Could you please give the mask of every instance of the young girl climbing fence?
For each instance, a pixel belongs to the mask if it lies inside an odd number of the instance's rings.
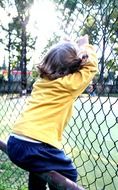
[[[64,129],[68,122],[71,117],[73,104],[77,97],[85,90],[96,73],[98,68],[98,62],[94,47],[90,45],[88,39],[87,35],[80,38],[77,43],[69,41],[60,43],[51,48],[41,63],[38,67],[39,71],[39,79],[34,83],[32,92],[29,100],[25,109],[15,123],[7,144],[7,150],[9,157],[13,163],[22,168],[29,171],[29,190],[46,190],[46,180],[39,176],[45,172],[55,171],[76,183],[77,177],[77,171],[70,158],[66,156],[62,148],[62,137]],[[57,189],[50,184],[49,187],[52,190]]]

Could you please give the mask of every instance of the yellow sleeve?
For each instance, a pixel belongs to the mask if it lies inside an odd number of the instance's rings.
[[[62,78],[62,85],[70,91],[74,96],[78,96],[86,89],[90,82],[93,78],[97,72],[98,70],[98,61],[96,53],[94,47],[91,45],[86,45],[86,52],[88,55],[88,61],[83,65],[79,71],[73,74],[70,74]]]

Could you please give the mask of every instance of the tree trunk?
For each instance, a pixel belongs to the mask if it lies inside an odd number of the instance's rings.
[[[103,43],[102,56],[100,61],[101,65],[100,75],[99,80],[100,83],[103,83],[104,79],[104,72],[105,58],[105,46],[106,42],[105,35],[105,30],[103,33]]]
[[[21,44],[22,47],[21,52],[21,59],[20,63],[21,75],[21,85],[22,93],[21,91],[22,95],[26,94],[27,90],[27,65],[26,61],[27,63],[26,58],[26,26],[24,21],[22,25],[22,29]]]
[[[12,92],[11,91],[11,54],[10,56],[11,52],[11,32],[10,23],[9,25],[8,34],[9,38],[8,47],[9,59],[8,72],[8,93]]]

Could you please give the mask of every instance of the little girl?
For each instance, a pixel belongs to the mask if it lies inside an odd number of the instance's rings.
[[[67,157],[62,149],[61,150],[62,136],[63,132],[71,116],[72,112],[72,106],[77,97],[85,90],[96,73],[98,68],[97,64],[98,62],[95,51],[92,45],[89,44],[88,40],[88,36],[85,36],[78,40],[78,44],[71,42],[66,42],[60,43],[53,47],[44,58],[42,62],[39,66],[39,72],[40,78],[34,83],[33,88],[30,99],[28,103],[26,108],[20,116],[13,127],[13,131],[8,141],[7,148],[9,156],[12,162],[18,166],[28,171],[29,171],[29,190],[46,190],[46,182],[42,179],[36,176],[35,173],[41,173],[53,170],[58,172],[64,176],[75,182],[77,178],[77,170],[73,165],[71,159]],[[50,190],[56,189],[53,186],[49,186]]]

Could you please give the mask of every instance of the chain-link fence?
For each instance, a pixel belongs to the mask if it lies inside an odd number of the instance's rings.
[[[62,29],[67,34],[75,39],[79,36],[87,33],[90,37],[90,41],[95,44],[97,50],[99,61],[99,72],[87,89],[75,102],[72,118],[65,130],[63,140],[63,146],[66,152],[73,160],[79,173],[78,182],[80,184],[89,190],[118,190],[118,137],[117,133],[118,123],[118,0],[103,0],[91,1],[87,0],[75,1],[67,0],[69,1],[61,1],[58,5],[58,10],[61,10],[61,20],[63,24],[61,25]],[[21,96],[21,88],[19,88],[20,84],[13,81],[11,85],[15,86],[9,94],[8,93],[7,88],[8,82],[1,79],[0,84],[1,95],[0,96],[0,137],[2,140],[6,140],[12,128],[12,126],[25,104],[26,100],[30,95]],[[27,190],[27,173],[13,165],[2,151],[0,151],[0,190]]]

